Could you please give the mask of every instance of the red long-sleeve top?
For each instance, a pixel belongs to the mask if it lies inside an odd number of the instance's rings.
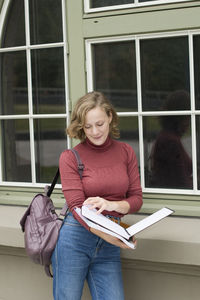
[[[59,164],[62,187],[63,192],[69,208],[75,217],[82,225],[88,229],[88,227],[77,214],[74,210],[75,207],[81,207],[84,201],[89,197],[94,197],[98,196],[110,201],[117,201],[126,200],[130,205],[130,209],[128,213],[132,213],[138,211],[142,205],[142,194],[136,156],[131,146],[123,142],[114,140],[108,137],[104,144],[99,146],[94,145],[87,139],[82,143],[78,144],[75,148],[79,154],[84,167],[83,176],[81,181],[78,171],[76,158],[71,151],[66,150],[61,154]],[[113,211],[111,212],[103,211],[104,216],[107,214],[118,217],[122,217],[124,215]]]

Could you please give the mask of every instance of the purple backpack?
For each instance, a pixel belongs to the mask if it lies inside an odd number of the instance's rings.
[[[45,187],[45,194],[37,194],[33,199],[22,218],[20,222],[21,228],[24,233],[25,249],[27,254],[35,263],[43,265],[45,269],[46,274],[52,277],[50,270],[51,261],[51,257],[57,241],[60,229],[63,223],[64,219],[67,214],[68,209],[66,202],[59,215],[56,213],[55,208],[53,202],[50,197],[59,176],[59,168],[56,174],[50,187]],[[78,166],[78,170],[81,180],[84,167],[81,161],[78,153],[75,149],[71,149],[75,156],[77,161]]]

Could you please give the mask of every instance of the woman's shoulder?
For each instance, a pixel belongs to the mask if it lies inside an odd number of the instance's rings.
[[[72,149],[67,149],[63,151],[60,155],[59,162],[62,163],[64,162],[69,164],[72,163],[72,165],[75,161],[75,157],[72,151],[70,150]]]

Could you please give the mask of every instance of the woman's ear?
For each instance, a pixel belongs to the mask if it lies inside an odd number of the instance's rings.
[[[109,112],[109,117],[108,115],[109,119],[109,125],[111,123],[113,116],[112,117],[112,112]]]

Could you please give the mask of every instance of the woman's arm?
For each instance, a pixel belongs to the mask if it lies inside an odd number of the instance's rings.
[[[59,161],[59,167],[62,186],[62,190],[68,206],[73,215],[78,222],[82,225],[88,230],[89,230],[89,226],[81,219],[74,209],[77,207],[81,207],[85,199],[85,195],[83,189],[82,183],[78,172],[77,163],[76,159],[74,155],[71,150],[65,150],[61,155]]]

